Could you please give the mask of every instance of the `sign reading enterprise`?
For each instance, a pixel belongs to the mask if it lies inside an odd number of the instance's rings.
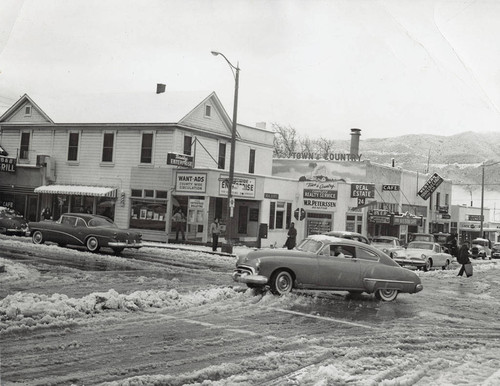
[[[362,155],[346,153],[324,153],[302,152],[292,152],[289,157],[278,157],[281,158],[302,159],[311,160],[317,160],[338,161],[353,161],[360,162]]]

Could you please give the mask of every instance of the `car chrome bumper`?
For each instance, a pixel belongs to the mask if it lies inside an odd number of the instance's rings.
[[[397,258],[393,260],[398,263],[400,265],[408,265],[417,267],[421,266],[425,266],[426,262],[423,260],[404,259],[397,259]]]
[[[268,278],[265,276],[261,275],[257,275],[246,273],[242,273],[238,271],[234,271],[236,272],[233,272],[232,277],[234,281],[246,284],[265,285],[268,283]]]
[[[114,242],[110,242],[108,243],[109,247],[128,248],[141,248],[142,246],[142,242],[137,243],[133,243],[121,242],[116,241]]]

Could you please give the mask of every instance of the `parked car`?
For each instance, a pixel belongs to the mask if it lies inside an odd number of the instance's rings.
[[[409,236],[409,242],[416,241],[421,241],[434,242],[434,235],[426,233],[410,233]]]
[[[500,258],[500,242],[498,242],[493,244],[491,252],[491,257],[494,258]]]
[[[349,239],[361,242],[366,244],[370,244],[370,240],[366,237],[359,233],[347,231],[330,231],[326,233],[325,234],[325,235],[337,237],[342,238]]]
[[[405,250],[400,244],[400,240],[396,237],[388,236],[376,236],[371,239],[371,245],[380,250],[388,255],[392,258],[393,256],[393,252],[398,251]]]
[[[471,241],[471,249],[470,247],[471,256],[475,259],[486,259],[486,258],[490,259],[492,258],[491,247],[491,241],[487,239],[479,238],[477,238]]]
[[[413,271],[402,268],[384,253],[368,244],[348,239],[324,235],[312,235],[303,240],[294,250],[273,249],[269,250],[254,250],[245,255],[238,258],[232,277],[237,282],[246,284],[249,288],[270,289],[275,295],[282,295],[290,292],[294,289],[323,290],[344,290],[353,293],[374,293],[376,298],[385,301],[395,300],[399,292],[408,293],[416,293],[423,289],[420,279]],[[342,246],[343,254],[335,256],[335,249]]]
[[[62,215],[57,221],[45,221],[29,223],[31,231],[33,244],[41,244],[47,241],[56,243],[62,246],[70,245],[85,246],[89,252],[96,252],[102,247],[107,247],[112,249],[117,254],[121,252],[126,248],[140,248],[142,245],[142,235],[137,232],[119,229],[109,218],[103,216],[81,213],[67,213]]]
[[[437,243],[425,241],[411,241],[404,250],[393,253],[393,260],[402,266],[412,266],[427,271],[433,268],[438,268],[447,269],[453,257],[449,254],[444,252],[444,248]]]
[[[23,236],[29,235],[29,230],[28,223],[24,217],[18,212],[11,208],[0,206],[0,233]]]
[[[435,233],[433,234],[434,238],[433,242],[439,243],[444,249],[446,253],[448,253],[452,254],[451,249],[452,245],[450,243],[452,236],[450,233],[446,233],[440,232],[439,233]]]

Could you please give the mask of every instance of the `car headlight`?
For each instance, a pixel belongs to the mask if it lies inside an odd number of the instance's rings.
[[[424,254],[422,254],[421,257],[422,259],[426,259],[427,256]]]
[[[389,253],[387,252],[389,252],[387,248],[384,248],[382,251],[387,254]]]
[[[398,253],[396,252],[392,252],[392,257],[394,258],[398,257]]]

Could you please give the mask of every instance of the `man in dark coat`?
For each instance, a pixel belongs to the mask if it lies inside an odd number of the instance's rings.
[[[465,271],[465,265],[469,263],[470,263],[469,255],[469,243],[468,241],[464,241],[460,248],[460,249],[458,253],[457,262],[462,265],[458,274],[458,276],[462,276]]]
[[[289,236],[288,237],[286,241],[285,246],[290,250],[294,248],[296,244],[296,240],[297,232],[296,228],[294,226],[294,222],[291,223],[287,236]]]

